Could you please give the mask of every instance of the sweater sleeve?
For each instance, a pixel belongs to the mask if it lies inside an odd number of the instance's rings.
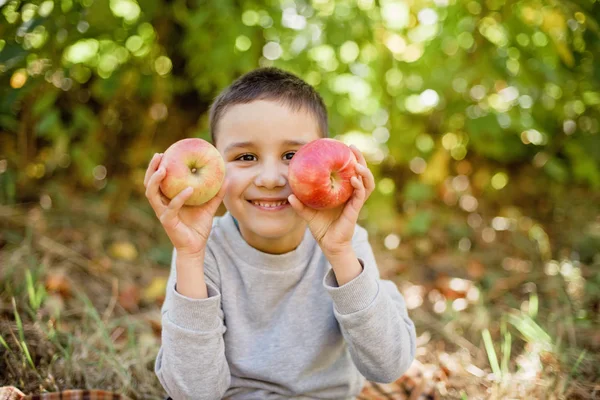
[[[161,309],[162,319],[162,342],[155,363],[155,374],[168,395],[174,399],[221,399],[230,384],[230,371],[225,355],[223,335],[226,330],[223,312],[221,306],[220,281],[215,259],[208,246],[205,257],[205,277],[208,293],[208,299],[192,299],[178,293],[176,289],[176,250],[173,251],[170,274],[167,285],[165,300]]]
[[[403,296],[393,282],[381,279],[372,249],[368,241],[368,235],[365,229],[357,225],[353,241],[353,248],[363,268],[361,274],[351,281],[339,287],[332,269],[330,268],[323,281],[324,286],[333,299],[335,315],[347,344],[354,363],[363,376],[370,381],[385,383],[390,383],[396,380],[406,372],[414,359],[416,350],[416,333],[414,324],[409,317]]]

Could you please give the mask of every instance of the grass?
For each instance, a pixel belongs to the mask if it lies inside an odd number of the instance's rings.
[[[437,251],[435,240],[421,237],[403,238],[402,245],[395,249],[384,248],[382,235],[371,237],[384,277],[396,281],[406,297],[420,339],[417,360],[401,383],[407,392],[435,393],[447,399],[512,398],[584,399],[600,393],[600,316],[600,281],[597,273],[600,257],[597,253],[586,260],[579,260],[570,244],[551,234],[555,226],[536,221],[530,237],[514,232],[499,233],[494,246],[478,242],[476,231],[472,235],[473,249],[467,252],[449,248]],[[0,206],[0,216],[6,223],[0,238],[0,367],[0,385],[12,384],[27,392],[54,391],[72,388],[98,388],[123,393],[134,399],[163,399],[164,393],[153,371],[155,358],[160,344],[160,296],[143,297],[144,288],[156,287],[156,277],[167,277],[170,247],[158,224],[149,214],[133,206],[118,224],[110,223],[102,205],[94,203],[95,214],[90,214],[88,200],[74,199],[70,209],[43,210],[36,206]],[[563,239],[567,229],[574,243],[598,222],[592,216],[598,212],[592,208],[577,212],[578,220],[559,224]],[[137,253],[133,259],[113,246],[116,242],[133,244]],[[483,275],[466,269],[475,259],[483,266]],[[433,246],[424,246],[422,240],[433,240]],[[526,273],[519,272],[519,266],[528,264]],[[458,280],[443,280],[446,276],[462,278]],[[451,241],[443,235],[440,243]],[[437,213],[443,221],[443,210]]]

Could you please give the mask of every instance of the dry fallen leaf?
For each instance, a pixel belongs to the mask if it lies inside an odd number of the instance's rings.
[[[467,273],[472,279],[477,280],[478,280],[483,277],[483,276],[485,272],[485,266],[479,261],[474,259],[470,259],[467,265]]]
[[[122,289],[119,294],[118,302],[124,309],[130,312],[137,312],[139,309],[140,295],[140,291],[138,287],[133,284],[129,284]]]
[[[109,257],[105,255],[101,256],[93,259],[91,264],[90,267],[93,267],[97,272],[102,273],[110,273],[113,265],[113,260]]]
[[[435,288],[448,300],[454,300],[460,298],[465,298],[469,290],[473,285],[471,281],[464,279],[446,276],[445,274],[440,274],[437,278],[434,283]]]
[[[162,324],[161,320],[159,320],[152,318],[145,318],[146,322],[148,322],[152,330],[152,332],[154,336],[159,338],[161,337],[162,329]]]
[[[50,273],[45,280],[45,288],[48,293],[56,293],[65,298],[71,297],[72,292],[70,283],[65,275],[61,273]]]

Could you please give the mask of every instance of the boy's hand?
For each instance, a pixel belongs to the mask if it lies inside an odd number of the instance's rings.
[[[351,183],[354,188],[353,194],[345,204],[335,209],[315,210],[305,205],[293,194],[289,196],[288,200],[295,211],[308,223],[308,227],[326,256],[336,256],[350,250],[352,238],[360,210],[375,188],[374,177],[368,167],[362,154],[354,145],[350,146],[358,162],[354,165],[359,176],[351,177]]]
[[[145,194],[155,213],[176,250],[178,254],[194,256],[202,252],[205,248],[212,226],[214,216],[225,194],[226,180],[220,190],[215,197],[206,203],[199,206],[185,206],[184,202],[190,197],[193,192],[189,187],[170,200],[161,193],[159,186],[165,175],[165,168],[160,166],[162,154],[155,154],[149,165],[144,178]]]

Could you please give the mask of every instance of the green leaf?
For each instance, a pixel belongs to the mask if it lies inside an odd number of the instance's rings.
[[[42,117],[37,126],[36,132],[38,136],[47,137],[52,137],[58,128],[60,123],[60,113],[58,109],[53,109]]]
[[[19,124],[17,119],[10,115],[2,114],[0,114],[0,127],[4,128],[7,130],[14,132],[18,131],[18,126]]]
[[[485,348],[488,355],[489,362],[493,372],[496,377],[496,379],[500,379],[502,375],[496,352],[495,351],[492,340],[491,335],[488,329],[484,329],[482,332],[482,336],[484,343]]]
[[[431,226],[433,218],[433,212],[426,210],[428,211],[419,211],[409,219],[407,226],[407,235],[425,235],[429,230]]]
[[[404,188],[403,193],[407,200],[411,200],[417,203],[425,202],[432,199],[434,195],[434,190],[430,185],[416,181],[409,181]]]
[[[28,52],[21,46],[12,42],[8,42],[4,47],[0,53],[0,64],[5,64],[9,69],[15,66],[22,60],[25,58]]]
[[[545,163],[544,167],[544,171],[552,178],[561,183],[566,183],[569,177],[569,173],[564,161],[560,160],[555,157],[553,157]]]
[[[48,112],[50,108],[54,105],[58,96],[59,92],[55,90],[50,90],[52,91],[47,91],[39,98],[35,101],[32,110],[32,112],[35,117],[39,117],[42,114]]]

